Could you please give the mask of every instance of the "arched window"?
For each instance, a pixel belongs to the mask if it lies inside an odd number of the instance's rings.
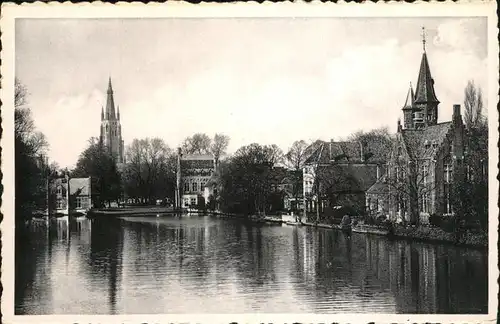
[[[444,191],[444,203],[444,213],[447,214],[452,214],[451,188],[453,180],[453,166],[450,157],[448,156],[443,162],[443,177],[444,187],[443,185]]]

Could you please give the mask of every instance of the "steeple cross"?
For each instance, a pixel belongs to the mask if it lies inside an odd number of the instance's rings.
[[[422,32],[421,37],[422,35],[423,51],[425,52],[426,50],[425,45],[426,47],[426,36],[425,27],[422,26]]]

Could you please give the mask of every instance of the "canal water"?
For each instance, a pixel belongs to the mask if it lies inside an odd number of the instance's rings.
[[[54,221],[51,225],[32,224],[21,245],[16,248],[16,314],[132,314],[185,313],[407,313],[487,313],[487,251],[443,245],[389,240],[383,237],[354,233],[350,239],[340,231],[307,227],[245,224],[234,220],[220,219],[209,216],[165,216],[99,221]]]

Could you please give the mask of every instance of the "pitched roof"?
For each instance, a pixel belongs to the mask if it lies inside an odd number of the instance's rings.
[[[386,176],[385,174],[377,180],[367,191],[366,193],[369,194],[384,194],[388,192],[388,186],[385,180],[386,180]]]
[[[69,183],[70,181],[70,195],[78,195],[83,196],[90,195],[91,191],[91,178],[70,178]],[[60,186],[64,188],[64,193],[67,188],[67,183],[65,178],[57,178],[50,182],[53,189],[54,189]]]
[[[442,144],[452,125],[452,122],[445,122],[419,129],[411,129],[402,130],[401,134],[408,152],[412,158],[432,158]]]
[[[306,159],[305,164],[308,165],[318,163],[318,158],[320,158],[320,159],[319,163],[323,163],[325,159],[321,155],[321,153],[323,149],[323,147],[326,142],[318,140],[309,146],[306,150],[313,150],[309,157]],[[316,150],[313,146],[317,146]]]
[[[440,103],[436,96],[434,89],[434,81],[432,78],[427,58],[425,51],[422,56],[418,79],[416,89],[416,94],[415,103],[420,103],[435,102]]]
[[[214,160],[212,155],[206,154],[202,154],[198,155],[186,155],[181,157],[181,168],[184,169],[213,169],[214,167]]]
[[[334,164],[330,165],[324,165],[319,167],[319,172],[323,186],[323,190],[327,190],[331,192],[356,192],[365,191],[375,183],[377,174],[376,165],[370,164]]]
[[[384,144],[374,142],[363,146],[361,142],[356,141],[338,142],[330,141],[332,142],[322,142],[321,144],[306,160],[305,164],[308,165],[319,163],[320,164],[327,164],[333,162],[342,163],[365,163],[386,161],[387,157],[382,155],[384,151],[380,146]]]
[[[405,103],[402,109],[405,110],[409,110],[413,108],[413,106],[415,99],[415,95],[411,84],[410,82],[410,87],[407,94],[406,98]]]
[[[91,183],[91,179],[89,178],[72,178],[69,180],[70,186],[70,194],[73,195],[90,195]]]

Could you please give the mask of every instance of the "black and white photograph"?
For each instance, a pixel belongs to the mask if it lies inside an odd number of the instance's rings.
[[[497,315],[498,137],[498,54],[496,5],[493,1],[464,6],[395,4],[379,12],[380,5],[352,5],[335,12],[335,5],[297,11],[294,6],[277,6],[268,13],[256,3],[239,6],[195,5],[151,6],[106,6],[48,5],[2,6],[2,214],[2,312],[5,322],[94,323],[93,316],[113,320],[114,316],[175,314],[188,323],[190,314],[206,314],[208,322],[219,314],[266,314],[256,322],[280,322],[280,315],[295,321],[320,319],[335,323],[337,316],[349,314],[342,322],[372,321],[392,313],[391,322],[405,322],[416,316],[444,323],[457,316],[478,322],[494,321]],[[243,316],[232,316],[233,322],[246,322]]]

